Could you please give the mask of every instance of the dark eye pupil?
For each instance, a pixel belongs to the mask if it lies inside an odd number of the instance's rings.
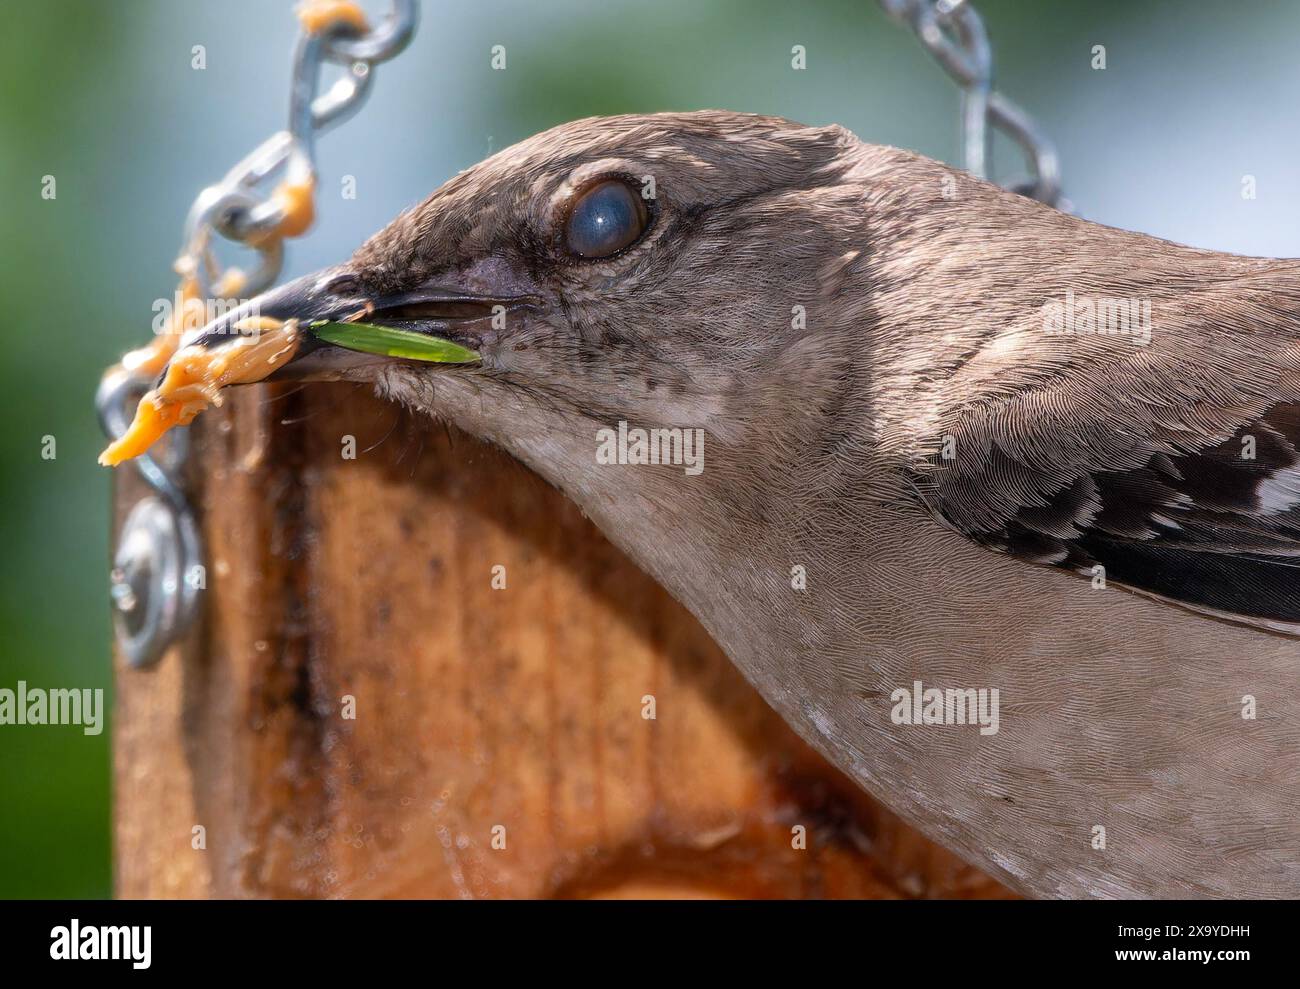
[[[584,258],[602,258],[612,255],[635,241],[644,230],[647,222],[647,210],[640,196],[624,182],[616,180],[603,182],[584,193],[569,213],[565,229],[566,246],[571,253]]]

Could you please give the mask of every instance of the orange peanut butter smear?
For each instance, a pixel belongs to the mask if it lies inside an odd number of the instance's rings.
[[[314,220],[314,179],[309,177],[301,181],[284,181],[273,191],[273,197],[282,211],[282,217],[277,225],[249,241],[252,246],[259,246],[279,239],[301,236],[311,225]]]
[[[140,400],[132,423],[123,436],[111,443],[98,458],[101,465],[114,466],[144,453],[168,430],[177,425],[187,425],[210,404],[221,405],[221,389],[229,385],[261,381],[290,360],[299,348],[300,336],[296,319],[283,322],[266,317],[242,320],[235,328],[255,335],[240,336],[214,350],[192,345],[176,351],[167,365],[163,382]]]
[[[360,33],[366,32],[368,27],[364,11],[353,0],[304,0],[295,10],[303,30],[312,35],[318,35],[339,23],[347,24]]]

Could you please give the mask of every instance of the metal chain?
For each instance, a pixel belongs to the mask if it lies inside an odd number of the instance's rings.
[[[416,0],[393,0],[393,9],[383,24],[363,34],[347,34],[348,21],[335,21],[332,28],[302,31],[294,53],[288,130],[275,133],[229,171],[220,182],[203,190],[195,201],[186,224],[183,251],[177,265],[180,274],[196,278],[202,296],[211,297],[213,286],[220,284],[221,270],[211,250],[211,234],[215,231],[230,240],[257,248],[261,264],[240,286],[240,293],[252,297],[272,285],[282,266],[282,226],[292,218],[293,203],[275,195],[260,197],[255,189],[269,177],[283,169],[289,188],[313,187],[316,179],[315,136],[353,116],[368,95],[373,66],[398,55],[410,41],[417,23]],[[328,60],[345,66],[345,75],[319,96],[321,65]]]
[[[992,87],[993,55],[982,20],[968,0],[878,0],[888,16],[910,28],[962,90],[962,110],[965,169],[984,179],[991,172],[990,124],[1010,137],[1024,151],[1032,176],[1028,182],[1011,184],[1011,189],[1058,208],[1068,208],[1062,198],[1059,161],[1054,145],[1027,112]]]
[[[283,265],[283,238],[300,235],[311,223],[316,181],[315,138],[359,111],[368,93],[375,65],[397,56],[411,40],[417,23],[417,0],[393,0],[389,16],[375,28],[367,29],[361,9],[349,0],[307,0],[298,10],[303,27],[294,50],[288,128],[271,136],[213,185],[201,190],[188,214],[177,268],[185,300],[203,302],[218,295],[257,295],[274,283]],[[153,493],[135,503],[119,534],[110,580],[117,642],[124,660],[133,667],[151,667],[186,629],[197,609],[198,592],[206,580],[200,533],[180,479],[189,443],[184,430],[174,432],[165,454],[140,456],[132,462]],[[135,401],[150,384],[157,368],[124,362],[107,370],[96,393],[96,405],[102,428],[114,440],[127,430]],[[257,250],[259,261],[250,274],[221,266],[213,249],[213,233]],[[344,75],[321,94],[321,70],[326,61],[344,66]],[[284,176],[269,195],[258,190],[273,175]],[[178,313],[171,329],[179,334]]]

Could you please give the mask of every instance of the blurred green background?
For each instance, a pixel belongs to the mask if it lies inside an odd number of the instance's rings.
[[[148,337],[154,299],[170,296],[181,224],[194,194],[284,123],[294,20],[289,0],[6,0],[0,46],[0,314],[5,345],[0,352],[0,513],[4,528],[0,610],[0,687],[103,687],[111,698],[106,578],[109,477],[94,461],[102,443],[90,401],[102,367]],[[421,30],[404,56],[378,68],[371,99],[359,116],[319,142],[322,189],[316,230],[289,247],[286,278],[335,262],[398,211],[487,154],[558,122],[591,114],[719,107],[781,115],[815,124],[840,122],[864,138],[958,161],[956,90],[909,33],[888,20],[871,0],[801,4],[715,0],[569,2],[424,0]],[[981,1],[1002,89],[1032,112],[1059,145],[1068,197],[1090,219],[1202,246],[1253,254],[1296,255],[1296,98],[1300,93],[1300,4],[1219,0]],[[78,727],[0,726],[0,897],[103,897],[111,893],[109,733],[87,738]],[[1022,174],[1016,153],[998,145],[999,175]],[[507,49],[507,71],[491,71],[488,52],[499,43]],[[791,71],[790,49],[806,46],[807,71]],[[1245,174],[1256,176],[1258,200],[1240,198]],[[1089,67],[1096,43],[1108,49],[1104,72]],[[343,175],[356,176],[357,199],[339,195]],[[207,69],[190,67],[194,45],[206,46]],[[57,199],[40,198],[45,174],[57,180]],[[40,457],[45,435],[56,437],[57,458]]]

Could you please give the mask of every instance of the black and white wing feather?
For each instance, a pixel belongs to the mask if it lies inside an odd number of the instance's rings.
[[[1229,326],[1198,312],[1184,312],[1163,341],[1155,334],[1148,349],[1130,341],[1065,340],[1045,358],[1006,374],[997,395],[979,394],[950,408],[942,426],[950,456],[935,453],[919,474],[918,486],[928,506],[948,524],[983,545],[1026,560],[1095,576],[1103,566],[1106,580],[1219,617],[1300,635],[1300,346],[1281,335],[1280,322],[1300,327],[1284,313],[1253,314],[1269,331],[1253,332],[1238,323],[1252,311],[1225,305]]]

